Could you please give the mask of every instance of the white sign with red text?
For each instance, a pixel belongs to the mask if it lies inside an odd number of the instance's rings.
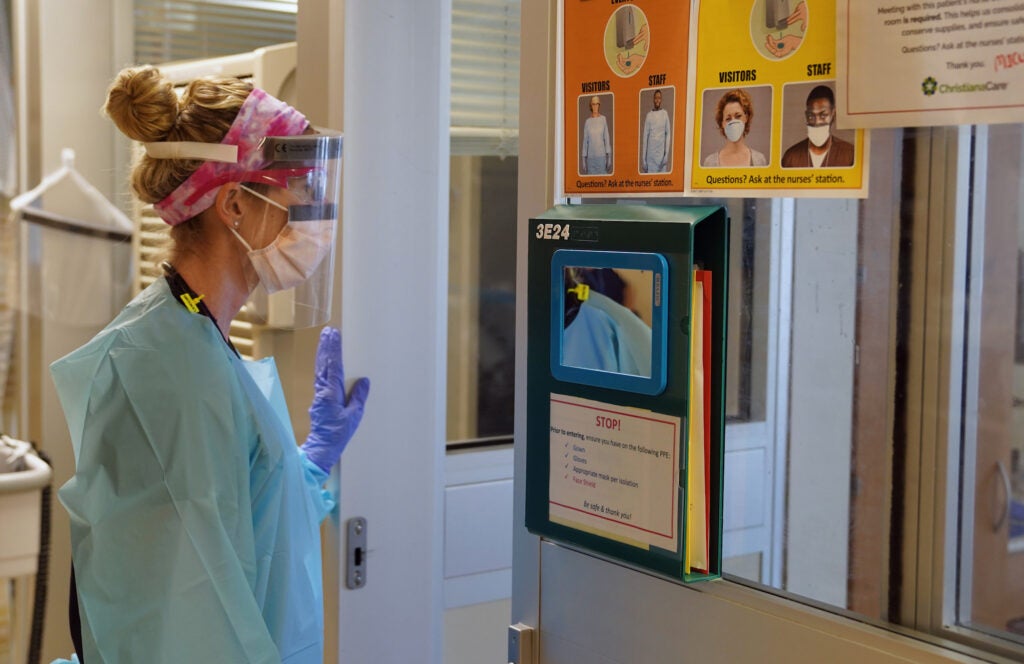
[[[840,0],[837,9],[837,67],[840,80],[836,90],[839,126],[860,128],[1002,123],[1024,121],[1024,3],[1019,0]]]
[[[679,486],[681,418],[638,409],[552,393],[550,424],[549,517],[552,521],[644,548],[653,546],[678,552],[679,534]]]

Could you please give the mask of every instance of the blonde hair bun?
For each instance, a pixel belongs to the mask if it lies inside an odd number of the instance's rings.
[[[170,81],[156,67],[148,66],[126,68],[121,71],[109,87],[103,110],[126,136],[136,141],[151,142],[165,139],[177,121],[179,110],[178,98]]]
[[[126,136],[138,142],[185,141],[220,143],[228,132],[240,108],[253,88],[250,82],[231,77],[206,77],[193,80],[184,89],[180,101],[170,80],[156,68],[148,65],[123,69],[110,85],[103,110]],[[137,150],[130,179],[131,188],[143,202],[156,204],[188,178],[204,162],[192,159],[157,159]]]

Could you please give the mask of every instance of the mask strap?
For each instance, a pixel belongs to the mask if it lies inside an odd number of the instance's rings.
[[[243,245],[250,254],[254,251],[251,246],[232,226],[228,226],[229,229],[234,235]]]
[[[280,209],[286,213],[288,213],[288,208],[274,200],[240,183],[238,188],[243,189],[251,194]]]

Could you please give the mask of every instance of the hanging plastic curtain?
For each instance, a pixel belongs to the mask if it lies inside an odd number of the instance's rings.
[[[15,224],[6,214],[0,217],[0,422],[4,410],[13,356],[13,344],[16,319],[14,306],[16,293]]]
[[[34,189],[15,198],[11,203],[12,215],[21,221],[20,274],[19,307],[32,315],[67,325],[92,327],[106,325],[130,298],[132,282],[132,222],[74,169],[74,151],[66,149],[62,151],[62,166]]]
[[[11,61],[11,35],[8,20],[9,0],[0,0],[0,197],[8,198],[14,195],[16,183],[16,154],[15,115]],[[0,217],[0,413],[3,409],[5,392],[12,354],[14,327],[13,295],[14,273],[14,238],[10,224]]]

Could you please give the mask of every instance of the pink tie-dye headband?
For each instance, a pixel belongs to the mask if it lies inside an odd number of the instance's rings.
[[[306,118],[294,108],[257,88],[252,91],[242,105],[229,130],[220,144],[194,144],[186,142],[159,142],[146,144],[147,155],[155,158],[200,159],[208,160],[166,197],[154,205],[157,214],[169,225],[174,226],[194,217],[211,206],[216,198],[218,188],[225,183],[245,181],[268,163],[260,148],[263,137],[271,136],[289,136],[301,134],[308,126]]]

